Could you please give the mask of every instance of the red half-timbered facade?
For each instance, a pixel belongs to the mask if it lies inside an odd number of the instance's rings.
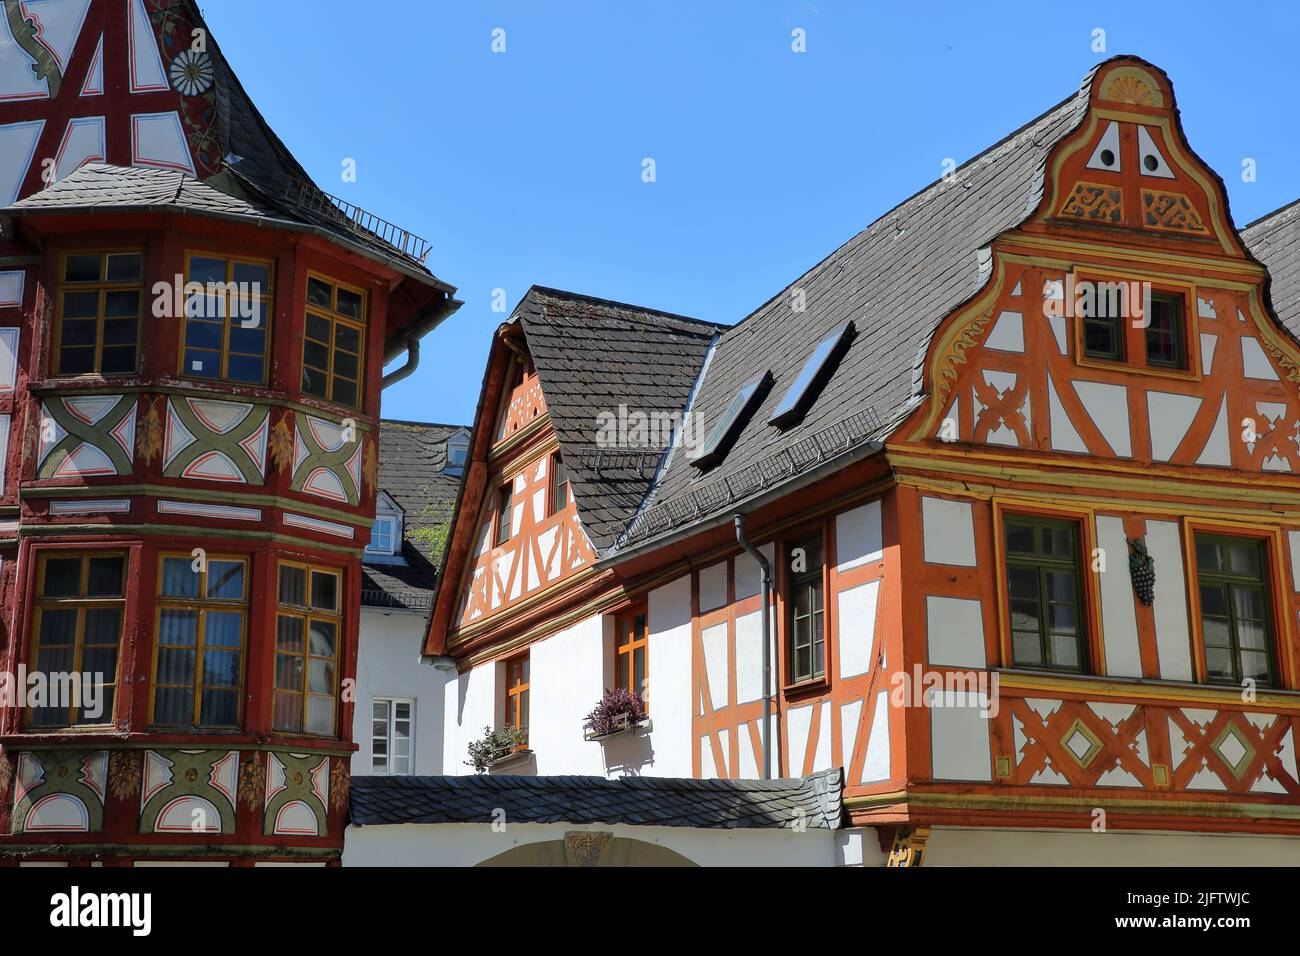
[[[346,814],[363,551],[374,519],[382,371],[456,308],[452,289],[427,271],[422,241],[319,191],[254,109],[192,3],[181,0],[60,0],[39,5],[5,4],[4,47],[22,60],[0,68],[0,196],[5,237],[0,257],[0,659],[8,681],[0,715],[0,863],[186,861],[244,865],[259,861],[337,863]]]

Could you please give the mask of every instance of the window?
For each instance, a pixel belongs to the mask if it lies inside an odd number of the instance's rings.
[[[1261,686],[1273,686],[1273,676],[1271,655],[1272,631],[1266,575],[1266,549],[1263,541],[1246,538],[1201,534],[1195,534],[1197,578],[1207,677],[1208,682],[1238,685],[1250,678]]]
[[[708,434],[702,447],[696,450],[689,458],[691,464],[702,469],[710,467],[723,459],[743,429],[755,409],[765,398],[774,381],[770,370],[765,370],[743,383],[727,408]]]
[[[1097,282],[1092,284],[1096,293],[1089,300],[1085,300],[1083,319],[1085,354],[1090,357],[1121,361],[1125,359],[1124,296],[1117,294],[1116,284]]]
[[[397,538],[397,519],[392,516],[380,516],[375,521],[372,527],[370,542],[365,549],[367,553],[386,554],[390,555],[396,553],[398,543]]]
[[[153,672],[154,688],[152,723],[166,727],[235,728],[239,725],[242,682],[242,649],[247,607],[247,563],[246,559],[209,557],[202,564],[188,555],[162,556],[158,598],[158,623]]]
[[[325,279],[310,275],[307,286],[307,305],[303,355],[302,392],[345,406],[359,407],[362,376],[365,296],[362,291],[345,287]]]
[[[642,610],[616,618],[616,685],[645,700],[647,682],[648,654],[648,633],[646,612]]]
[[[498,490],[497,505],[495,520],[495,546],[501,546],[510,540],[511,534],[513,503],[512,483],[507,483]]]
[[[529,717],[529,683],[530,677],[529,656],[526,654],[507,661],[505,666],[506,672],[506,694],[505,727],[518,727],[527,732]]]
[[[99,707],[78,693],[68,700],[47,701],[47,706],[32,709],[31,727],[59,727],[83,724],[109,724],[112,720],[119,650],[124,611],[126,560],[125,554],[69,554],[60,552],[43,555],[39,561],[38,586],[34,624],[34,670],[50,675],[77,674],[90,675],[89,682],[97,694]]]
[[[462,471],[467,459],[468,445],[464,440],[448,442],[446,471],[457,474]]]
[[[551,515],[564,510],[569,501],[569,473],[560,454],[556,453],[551,458]]]
[[[790,653],[791,682],[796,684],[825,677],[825,643],[823,557],[822,537],[819,533],[792,543],[787,552],[787,595]]]
[[[1082,589],[1079,562],[1080,551],[1078,525],[1070,521],[1008,516],[1005,520],[1006,568],[1011,630],[1011,652],[1013,666],[1079,672],[1084,672],[1086,661],[1084,638]]]
[[[186,296],[181,374],[186,377],[265,385],[272,289],[271,284],[272,267],[269,262],[191,254],[187,257],[186,282],[204,285],[204,292]]]
[[[276,730],[328,735],[335,734],[335,724],[342,577],[338,571],[281,562],[279,569],[275,672],[274,726]]]
[[[137,369],[137,350],[143,290],[143,255],[138,252],[69,253],[63,260],[63,280],[59,293],[56,374],[65,375],[88,373],[113,374],[131,374]]]
[[[406,699],[373,698],[372,703],[371,772],[381,774],[414,774],[413,729],[414,700]]]
[[[855,326],[852,320],[846,320],[821,339],[814,348],[799,374],[769,418],[769,424],[784,428],[800,420],[834,369],[837,362],[856,334]]]
[[[1186,367],[1186,357],[1183,336],[1185,318],[1183,296],[1170,293],[1153,293],[1147,305],[1147,316],[1149,323],[1145,331],[1146,357],[1148,366],[1180,369]]]

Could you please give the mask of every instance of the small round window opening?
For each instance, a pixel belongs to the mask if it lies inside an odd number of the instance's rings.
[[[1144,165],[1147,170],[1153,172],[1159,168],[1159,161],[1155,155],[1147,154],[1143,160]]]
[[[1100,155],[1100,159],[1103,165],[1107,167],[1112,167],[1115,162],[1115,155],[1113,151],[1109,149],[1103,149]]]

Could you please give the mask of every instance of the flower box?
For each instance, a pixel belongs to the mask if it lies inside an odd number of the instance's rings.
[[[648,731],[652,728],[650,720],[647,716],[638,722],[633,722],[632,715],[628,713],[616,718],[612,729],[604,733],[598,733],[593,727],[593,721],[589,720],[583,724],[584,740],[589,741],[604,741],[627,734],[642,731]]]

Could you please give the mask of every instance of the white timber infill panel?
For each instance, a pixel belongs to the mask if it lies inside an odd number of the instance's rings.
[[[1122,517],[1098,515],[1096,519],[1097,543],[1105,557],[1105,570],[1099,574],[1102,605],[1102,622],[1107,674],[1111,676],[1142,677],[1134,592],[1129,570],[1128,545]]]
[[[976,550],[971,503],[925,496],[922,500],[923,539],[925,561],[929,563],[976,567]]]
[[[414,748],[412,773],[419,775],[441,775],[443,771],[443,733],[445,681],[441,672],[420,662],[421,646],[425,633],[426,613],[363,607],[360,616],[353,737],[359,748],[351,757],[352,774],[372,774],[372,701],[376,698],[412,699],[415,703],[412,732]],[[458,753],[452,758],[458,762],[466,758]]]
[[[650,592],[647,600],[648,654],[648,704],[652,726],[650,737],[653,753],[652,759],[642,770],[642,774],[667,777],[693,777],[692,749],[694,744],[692,730],[692,651],[691,579],[688,574]]]
[[[1154,601],[1153,606],[1160,677],[1167,680],[1193,681],[1190,629],[1187,610],[1184,559],[1180,529],[1177,522],[1147,520],[1146,543],[1155,567]]]
[[[497,666],[496,662],[485,662],[463,673],[449,672],[444,693],[444,741],[443,774],[450,775],[473,773],[472,767],[466,765],[469,743],[483,736],[485,727],[498,728],[504,719],[504,703],[499,703]]]
[[[591,616],[530,646],[529,748],[534,751],[537,775],[603,775],[605,771],[601,744],[584,740],[583,724],[586,716],[599,701],[605,686],[606,638],[603,615]]]
[[[843,572],[852,568],[883,559],[883,545],[881,511],[881,502],[876,500],[836,515],[836,547],[837,571]]]
[[[926,698],[931,720],[932,777],[939,780],[991,781],[991,755],[988,714],[989,702],[985,694],[963,691],[942,691],[930,690]]]
[[[986,652],[981,600],[930,595],[926,599],[926,622],[928,659],[931,664],[983,669],[986,665]]]
[[[867,673],[875,655],[875,629],[880,581],[870,581],[837,593],[837,616],[839,671],[840,678],[845,679]]]

